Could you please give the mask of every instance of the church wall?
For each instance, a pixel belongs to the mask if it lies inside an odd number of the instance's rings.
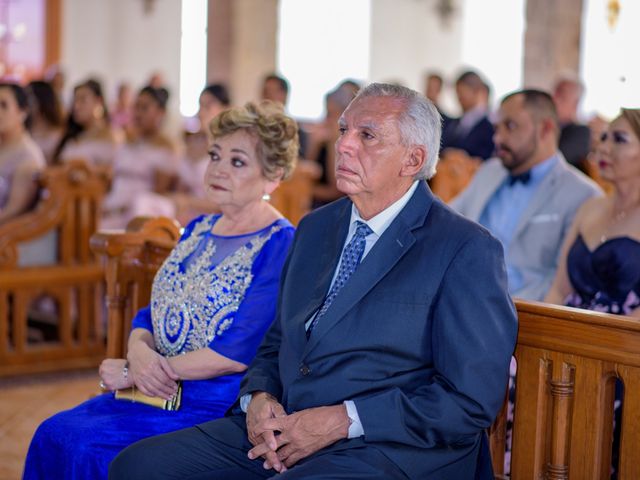
[[[140,0],[64,0],[63,5],[62,61],[67,77],[67,90],[93,74],[102,80],[107,94],[111,98],[119,81],[127,80],[137,89],[143,85],[153,71],[161,71],[171,92],[171,110],[178,110],[181,26],[181,2],[174,0],[154,0],[149,3],[152,7],[150,12],[145,13],[145,2]]]

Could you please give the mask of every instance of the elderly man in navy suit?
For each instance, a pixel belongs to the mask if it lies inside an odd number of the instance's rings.
[[[424,180],[434,174],[440,137],[440,118],[434,106],[419,93],[399,86],[371,84],[359,93],[340,118],[336,168],[337,187],[348,196],[312,213],[302,220],[282,275],[278,314],[242,384],[238,403],[228,417],[174,433],[146,440],[129,447],[111,464],[110,479],[255,479],[275,477],[283,479],[467,479],[492,478],[485,433],[504,399],[510,357],[515,344],[517,321],[509,295],[501,245],[484,229],[453,212],[431,194]]]

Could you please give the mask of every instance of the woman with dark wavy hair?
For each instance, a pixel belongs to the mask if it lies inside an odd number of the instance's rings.
[[[61,163],[73,159],[82,158],[92,165],[112,165],[118,145],[119,140],[110,126],[108,110],[105,101],[101,84],[92,78],[75,86],[72,108],[67,121],[67,125],[63,135],[53,154],[53,163]]]

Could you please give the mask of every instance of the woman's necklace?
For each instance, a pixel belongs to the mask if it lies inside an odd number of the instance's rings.
[[[601,235],[600,242],[601,244],[605,242],[613,236],[607,234],[607,232],[611,231],[614,227],[625,220],[630,212],[637,208],[639,204],[634,204],[626,208],[622,209],[616,209],[615,201],[612,204],[612,214],[608,221],[603,234]]]

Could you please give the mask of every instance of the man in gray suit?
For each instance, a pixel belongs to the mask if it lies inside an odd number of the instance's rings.
[[[561,244],[579,206],[589,197],[602,194],[595,183],[568,164],[558,149],[559,129],[557,115],[552,98],[545,92],[529,89],[512,93],[502,100],[495,126],[494,141],[498,158],[491,159],[480,168],[469,186],[450,203],[453,208],[467,217],[485,226],[502,242],[505,252],[510,293],[515,297],[531,300],[542,300],[551,284],[556,270]]]

